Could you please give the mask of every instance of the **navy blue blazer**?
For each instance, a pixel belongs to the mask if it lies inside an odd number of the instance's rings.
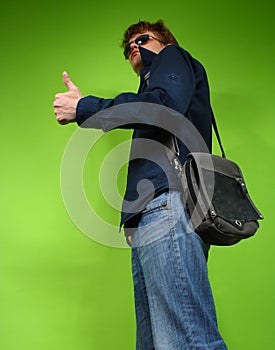
[[[204,67],[185,50],[179,46],[168,45],[158,55],[140,46],[140,51],[143,64],[143,68],[140,73],[140,85],[138,93],[123,93],[111,99],[106,99],[94,96],[88,96],[81,99],[78,104],[76,118],[78,124],[82,127],[100,128],[105,132],[116,128],[134,128],[128,171],[126,189],[122,208],[121,225],[138,215],[146,206],[150,200],[164,191],[171,189],[180,190],[180,185],[174,171],[168,161],[164,149],[156,145],[170,145],[171,133],[176,134],[179,142],[180,159],[183,164],[189,151],[211,151],[211,128],[212,114],[210,102],[208,80]],[[192,125],[197,133],[189,132],[188,122]],[[201,142],[195,143],[201,136],[205,147],[201,149]],[[181,129],[186,136],[181,137],[177,134]]]

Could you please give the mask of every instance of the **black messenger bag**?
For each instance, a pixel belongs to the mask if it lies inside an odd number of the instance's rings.
[[[257,209],[249,196],[245,182],[241,171],[238,165],[230,160],[226,159],[213,113],[212,115],[212,122],[219,145],[222,153],[222,157],[206,153],[189,153],[186,161],[182,167],[179,161],[178,145],[176,137],[172,136],[173,151],[174,155],[172,162],[177,170],[179,176],[183,187],[183,199],[185,203],[187,212],[189,214],[191,227],[198,233],[205,242],[212,245],[225,246],[236,244],[243,239],[249,238],[254,235],[259,227],[258,220],[264,218]]]

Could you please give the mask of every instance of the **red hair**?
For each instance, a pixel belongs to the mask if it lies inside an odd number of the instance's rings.
[[[162,20],[158,20],[157,22],[153,23],[143,21],[139,21],[139,22],[128,27],[125,32],[124,35],[122,42],[121,47],[125,48],[128,43],[133,36],[138,33],[144,33],[148,31],[149,31],[153,32],[156,37],[165,45],[170,44],[179,45],[177,41],[173,35],[168,28],[167,28]]]

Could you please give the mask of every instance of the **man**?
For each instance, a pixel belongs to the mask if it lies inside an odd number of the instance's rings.
[[[70,91],[56,95],[54,106],[57,121],[61,124],[76,122],[81,126],[101,128],[105,131],[118,127],[134,129],[121,221],[124,226],[128,241],[132,248],[132,268],[134,284],[137,332],[136,343],[136,350],[190,350],[194,349],[221,350],[227,349],[225,344],[218,331],[214,304],[208,279],[206,261],[209,248],[194,231],[190,230],[188,224],[188,217],[181,199],[180,187],[176,177],[168,173],[174,171],[171,166],[162,168],[165,152],[161,149],[156,152],[146,145],[145,140],[156,141],[167,146],[171,145],[171,136],[177,128],[183,128],[184,116],[196,128],[211,153],[211,110],[207,77],[203,66],[186,51],[180,47],[172,34],[162,21],[152,23],[140,21],[126,29],[122,45],[125,57],[130,63],[133,69],[140,77],[140,86],[137,94],[131,93],[123,93],[112,99],[105,99],[94,96],[83,97],[80,91],[71,81],[67,73],[63,72],[63,80]],[[129,114],[118,120],[112,117],[112,113],[104,114],[96,113],[120,106],[128,108]],[[178,139],[179,159],[183,163],[189,150],[186,144]],[[138,104],[146,107],[133,114],[130,106]],[[166,112],[168,120],[164,124],[160,122],[163,108]],[[169,110],[181,115],[182,124],[178,123]],[[162,159],[159,164],[150,155],[154,153]],[[151,117],[159,110],[159,121]]]

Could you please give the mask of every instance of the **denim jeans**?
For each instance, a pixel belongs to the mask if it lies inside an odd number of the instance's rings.
[[[134,285],[136,317],[136,350],[193,350],[197,349],[212,350],[223,350],[227,348],[218,330],[214,303],[208,278],[206,261],[209,248],[194,231],[189,228],[186,214],[179,192],[165,192],[150,202],[142,214],[138,227],[132,237],[132,269]]]

